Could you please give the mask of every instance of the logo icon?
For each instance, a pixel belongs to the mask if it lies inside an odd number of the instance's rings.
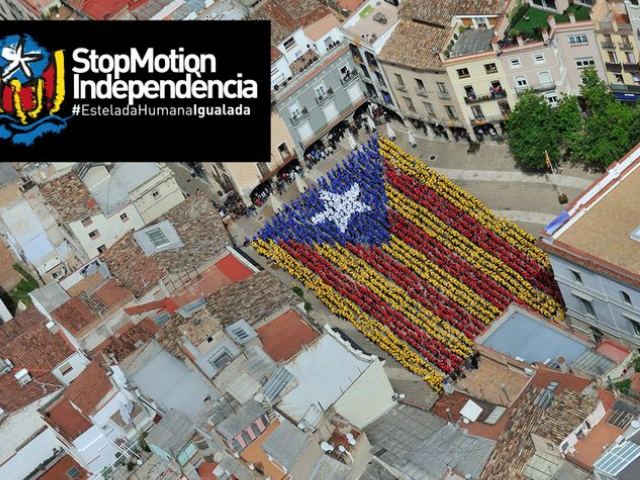
[[[62,50],[51,53],[41,47],[27,34],[8,36],[0,39],[0,140],[7,140],[17,145],[30,145],[39,137],[48,133],[59,133],[66,127],[67,119],[57,116],[65,97],[65,83],[64,54]]]

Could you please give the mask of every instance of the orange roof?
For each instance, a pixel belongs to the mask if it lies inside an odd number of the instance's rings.
[[[215,264],[217,268],[234,283],[250,276],[254,273],[250,269],[241,262],[233,255],[229,254]]]
[[[98,300],[101,304],[105,306],[107,310],[122,304],[133,299],[133,294],[121,286],[118,281],[114,279],[111,279],[95,291],[92,296]]]
[[[309,344],[320,335],[309,325],[293,310],[288,311],[256,330],[262,342],[265,351],[274,361],[288,360],[300,351],[303,345]]]
[[[621,364],[628,356],[630,352],[627,348],[617,343],[610,340],[603,340],[597,348],[596,352],[604,356],[617,363],[617,364]]]
[[[88,472],[81,466],[69,455],[64,455],[43,474],[39,476],[39,480],[58,480],[71,478],[67,476],[67,472],[74,466],[81,475],[74,477],[74,480],[84,480],[88,478]]]
[[[198,466],[196,470],[200,480],[218,480],[217,476],[213,474],[213,470],[219,465],[215,462],[204,462]]]
[[[129,324],[124,327],[111,337],[94,349],[92,353],[98,352],[102,352],[108,355],[113,355],[118,362],[122,361],[138,350],[142,345],[146,345],[154,336],[158,329],[157,324],[152,320],[148,318],[143,318],[137,325]]]
[[[52,317],[63,326],[72,335],[76,335],[98,319],[92,312],[90,308],[78,297],[73,297],[51,312]]]
[[[271,423],[263,433],[241,452],[241,456],[244,460],[255,465],[261,463],[265,478],[266,476],[270,477],[273,479],[278,479],[284,477],[284,472],[274,465],[271,462],[262,448],[262,443],[267,440],[280,424],[279,420],[276,419]]]
[[[559,384],[554,392],[556,396],[566,390],[569,390],[580,394],[591,382],[589,379],[581,377],[568,373],[564,373],[554,370],[546,368],[540,368],[533,377],[531,381],[537,388],[547,388],[551,382],[556,382]]]
[[[99,405],[112,389],[113,385],[106,374],[106,370],[100,366],[100,361],[97,359],[91,362],[85,369],[71,384],[64,392],[64,396],[83,412],[87,416],[95,413]]]
[[[73,440],[91,428],[93,425],[89,420],[74,408],[68,399],[64,398],[47,411],[46,415],[55,425],[60,432],[68,439]]]
[[[631,393],[633,393],[637,395],[640,395],[640,373],[636,372],[631,377],[631,384],[630,389]]]

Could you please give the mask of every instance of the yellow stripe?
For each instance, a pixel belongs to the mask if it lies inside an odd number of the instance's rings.
[[[49,113],[52,114],[56,113],[60,108],[65,96],[65,76],[64,55],[63,51],[59,50],[54,52],[55,68],[55,87],[52,107]]]
[[[28,112],[29,117],[34,118],[38,116],[42,110],[43,106],[43,92],[44,80],[41,78],[39,78],[34,88],[35,90],[35,106],[32,110]]]
[[[27,125],[27,118],[21,104],[21,100],[20,93],[22,88],[21,84],[18,80],[14,79],[10,81],[10,85],[13,91],[13,105],[16,116],[22,124]]]

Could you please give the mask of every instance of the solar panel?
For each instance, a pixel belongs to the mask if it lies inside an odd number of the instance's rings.
[[[606,474],[616,476],[640,456],[640,445],[634,443],[626,440],[624,443],[616,445],[603,455],[594,465],[594,467]]]
[[[285,388],[290,384],[294,377],[284,366],[280,366],[265,385],[262,392],[272,405]]]

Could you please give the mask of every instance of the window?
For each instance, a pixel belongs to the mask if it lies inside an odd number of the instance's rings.
[[[418,79],[415,79],[417,86],[418,91],[425,91],[426,89],[424,84],[422,80]]]
[[[608,54],[608,61],[611,63],[618,63],[618,59],[617,54],[618,53],[609,51]]]
[[[288,51],[294,48],[295,48],[296,44],[294,37],[290,38],[283,43],[284,48]]]
[[[497,67],[495,63],[491,63],[489,64],[485,64],[484,66],[486,73],[490,74],[493,73],[497,73]]]
[[[297,118],[300,114],[300,107],[298,103],[296,102],[293,103],[293,104],[289,106],[289,111],[291,115],[294,119]]]
[[[458,118],[457,113],[454,107],[449,105],[445,105],[445,109],[450,120],[457,120]]]
[[[614,73],[615,79],[617,83],[624,84],[624,78],[622,74],[618,73]]]
[[[330,35],[329,37],[325,38],[324,43],[325,43],[325,47],[328,48],[331,43],[332,45],[333,41]]]
[[[636,336],[640,336],[640,322],[635,321],[627,318],[627,320],[631,323],[634,333]]]
[[[397,82],[398,86],[402,86],[403,88],[405,85],[402,76],[398,74],[394,74],[396,82]]]
[[[513,58],[509,60],[510,66],[512,68],[517,68],[521,67],[521,63],[519,58]]]
[[[459,78],[466,78],[471,77],[467,68],[460,68],[462,69],[457,69],[457,71]]]
[[[82,220],[82,224],[85,228],[86,227],[92,224],[93,222],[90,216]]]
[[[576,65],[578,69],[582,69],[590,66],[594,66],[595,62],[593,58],[591,57],[586,57],[588,58],[584,58],[576,59]]]
[[[156,191],[153,191],[152,196],[154,200],[158,198],[159,198],[160,194],[158,190],[154,190]]]
[[[628,304],[630,305],[632,304],[631,299],[628,293],[624,292],[625,291],[620,291],[621,297],[623,302]]]
[[[223,348],[223,349],[209,359],[209,363],[216,367],[216,368],[220,369],[229,363],[232,359],[231,355],[227,350]]]
[[[286,144],[287,143],[282,143],[282,144],[278,146],[278,150],[282,158],[283,159],[284,159],[288,158],[291,154]]]
[[[72,466],[66,473],[67,477],[73,479],[77,478],[82,474],[76,466]]]
[[[67,362],[61,366],[59,370],[60,370],[61,375],[66,375],[72,371],[74,369],[73,368],[70,363],[71,362]]]
[[[155,228],[146,232],[147,236],[154,246],[157,248],[170,243],[163,231],[159,228]]]
[[[407,97],[403,97],[403,99],[407,107],[411,112],[416,113],[416,110],[414,105],[411,99]]]
[[[583,439],[585,436],[584,430],[580,429],[576,432],[576,437],[579,439]]]
[[[270,174],[270,170],[268,164],[264,162],[257,162],[257,167],[261,175],[264,177]]]
[[[324,84],[322,83],[321,83],[315,87],[316,96],[320,98],[324,97],[327,92]]]
[[[89,238],[94,239],[96,239],[100,237],[99,231],[98,230],[94,230],[88,234]]]
[[[101,254],[105,252],[107,248],[106,245],[102,245],[97,248],[98,253]]]
[[[545,58],[543,54],[535,54],[532,56],[535,64],[541,64],[545,63]]]
[[[518,87],[526,87],[528,86],[528,82],[526,77],[524,76],[518,76],[514,78],[515,82]]]
[[[194,443],[189,443],[180,453],[177,458],[177,459],[181,466],[186,465],[191,458],[195,455],[196,451],[196,447]]]
[[[633,64],[637,63],[636,62],[636,60],[635,56],[633,52],[626,52],[626,63]]]
[[[590,430],[592,427],[589,421],[585,421],[585,428],[588,430]]]
[[[436,82],[437,87],[439,92],[444,94],[448,93],[448,91],[445,83],[441,82]]]
[[[572,276],[574,281],[581,284],[583,283],[582,281],[581,274],[575,271],[571,270],[569,270]]]
[[[377,71],[374,73],[378,82],[382,87],[386,88],[386,84],[382,75]]]
[[[250,426],[251,430],[255,437],[258,438],[261,434],[262,433],[257,425],[255,423]]]
[[[541,71],[543,72],[538,72],[538,76],[540,84],[547,85],[549,85],[553,83],[553,81],[550,72],[546,71]]]
[[[586,35],[576,35],[574,36],[569,36],[568,39],[570,45],[588,44],[588,39]]]
[[[124,213],[119,216],[119,217],[122,221],[123,222],[129,221],[127,220],[129,219],[127,213]]]
[[[552,107],[556,107],[558,103],[559,100],[557,94],[554,92],[550,92],[544,95],[545,99]]]
[[[473,115],[476,120],[480,119],[484,119],[484,115],[481,107],[479,106],[472,106],[471,109]]]
[[[562,443],[560,447],[562,452],[565,452],[569,447],[568,443],[564,442],[565,443]]]
[[[585,299],[579,298],[584,308],[586,314],[587,314],[591,316],[596,317],[596,313],[591,302],[591,301]]]
[[[423,102],[423,103],[425,110],[429,116],[435,116],[435,112],[432,104],[427,102]]]

